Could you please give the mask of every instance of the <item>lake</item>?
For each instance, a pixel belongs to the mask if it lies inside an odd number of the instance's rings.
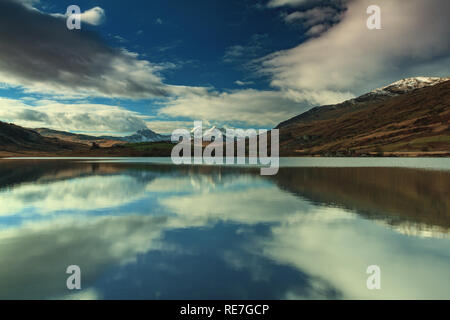
[[[277,176],[261,176],[258,167],[234,166],[173,166],[168,159],[41,159],[0,160],[0,299],[433,299],[450,299],[450,159],[342,159],[283,159]],[[66,268],[72,265],[80,266],[82,290],[70,291],[66,285]],[[380,266],[381,290],[368,290],[367,267]]]

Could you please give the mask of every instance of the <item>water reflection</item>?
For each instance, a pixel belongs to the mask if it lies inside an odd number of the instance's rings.
[[[260,177],[258,169],[203,167],[174,167],[169,165],[113,163],[86,163],[63,161],[2,161],[0,168],[0,298],[138,299],[281,299],[450,298],[450,249],[448,235],[450,216],[450,172],[395,168],[282,168],[276,177]],[[75,294],[67,290],[65,268],[73,264],[81,266],[83,290]],[[375,292],[366,289],[366,267],[375,263],[383,269],[382,290]]]
[[[450,171],[439,171],[404,168],[300,168],[284,169],[274,179],[278,186],[283,189],[322,205],[336,206],[350,210],[372,219],[381,219],[392,225],[408,222],[419,225],[441,227],[441,232],[446,232],[450,227]]]

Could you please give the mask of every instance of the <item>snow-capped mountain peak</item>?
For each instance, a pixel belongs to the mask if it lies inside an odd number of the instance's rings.
[[[372,91],[372,93],[378,94],[382,94],[393,95],[406,93],[414,90],[426,87],[433,86],[446,81],[450,81],[450,77],[445,77],[441,78],[437,77],[414,77],[412,78],[408,78],[400,80],[389,85]]]
[[[212,127],[212,128],[208,130],[203,134],[203,138],[208,141],[209,141],[214,138],[217,139],[223,138],[224,136],[223,131],[215,126]]]
[[[144,129],[137,131],[134,135],[124,138],[129,142],[137,142],[135,143],[144,142],[156,142],[170,140],[167,136],[160,135],[149,129]]]

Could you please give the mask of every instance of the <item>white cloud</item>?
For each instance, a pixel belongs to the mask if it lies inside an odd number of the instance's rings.
[[[429,239],[429,242],[419,238],[406,236],[373,221],[360,218],[357,214],[338,208],[322,207],[283,191],[270,185],[258,184],[259,179],[251,180],[254,189],[243,192],[237,187],[251,177],[241,176],[234,180],[226,178],[218,184],[217,188],[209,188],[205,180],[200,189],[193,191],[189,194],[180,194],[161,199],[160,203],[178,216],[170,225],[180,227],[196,225],[201,226],[211,226],[220,222],[235,223],[248,226],[262,224],[270,226],[270,232],[263,237],[251,236],[246,240],[246,249],[254,255],[265,257],[279,265],[290,266],[304,274],[316,284],[307,295],[301,296],[294,292],[286,292],[286,296],[281,298],[301,299],[310,298],[327,298],[326,294],[322,295],[324,287],[336,290],[339,296],[344,299],[441,299],[448,296],[449,290],[447,276],[449,251],[446,242],[438,239]],[[382,269],[382,291],[371,291],[366,288],[367,266],[378,264]],[[248,259],[239,261],[239,268],[252,268],[252,261]],[[185,178],[186,184],[177,183],[189,190],[189,178]],[[170,181],[166,181],[166,186],[170,185]],[[413,224],[408,227],[415,229]],[[232,264],[236,261],[227,261]]]
[[[432,0],[425,2],[420,0],[402,1],[392,1],[380,0],[378,4],[381,8],[382,30],[369,30],[366,26],[368,1],[362,0],[348,1],[348,10],[344,13],[340,22],[318,38],[311,39],[292,49],[278,52],[266,57],[261,70],[271,76],[273,86],[285,90],[289,89],[298,91],[313,90],[350,91],[355,94],[360,94],[405,77],[416,76],[419,69],[423,76],[444,76],[450,74],[450,27],[447,13],[450,11],[450,3],[446,0]],[[312,35],[323,31],[323,25],[315,25],[316,30],[311,30]]]
[[[32,8],[32,6],[37,4],[40,3],[40,0],[12,0],[20,3],[21,3],[31,8]]]
[[[339,209],[330,208],[302,215],[296,215],[296,219],[272,228],[272,237],[261,240],[254,250],[282,264],[294,267],[310,276],[319,278],[338,290],[343,299],[441,299],[448,296],[448,250],[443,241],[430,239],[430,244],[418,238],[413,238],[396,233],[370,221],[355,219],[354,215]],[[382,271],[382,290],[371,291],[366,288],[367,267],[374,264],[380,266]],[[288,292],[287,297],[295,299],[309,298]]]
[[[295,281],[280,298],[327,298],[326,289],[334,289],[343,299],[442,299],[449,296],[449,255],[448,242],[441,239],[423,239],[398,233],[390,228],[341,209],[322,206],[280,189],[275,183],[252,174],[222,174],[221,169],[213,173],[195,174],[190,171],[182,176],[171,171],[161,176],[157,170],[144,175],[130,172],[126,175],[76,178],[64,185],[59,173],[53,173],[57,181],[43,179],[31,189],[27,183],[2,191],[4,203],[9,193],[21,203],[19,207],[11,206],[10,215],[19,218],[20,224],[3,225],[0,232],[0,298],[28,298],[57,297],[95,299],[109,293],[93,286],[108,270],[135,262],[139,256],[153,250],[175,254],[187,252],[165,240],[165,233],[170,231],[198,227],[202,230],[226,223],[240,226],[238,233],[245,238],[243,250],[223,251],[224,262],[236,269],[252,271],[253,281],[267,280],[262,269],[255,269],[261,257],[279,266],[284,266],[297,271],[311,286],[304,296],[295,291]],[[164,207],[146,206],[151,209],[145,217],[129,213],[129,207],[112,199],[127,199],[138,190],[138,197],[145,193],[157,194],[158,204]],[[83,287],[90,288],[81,296],[66,296],[64,269],[75,261],[83,269]],[[75,215],[66,212],[82,210],[91,202],[93,212],[110,201],[114,201],[111,205],[117,207],[119,216]],[[367,266],[377,263],[382,269],[382,291],[366,290]],[[40,206],[44,193],[55,193],[46,199],[53,199],[48,207]],[[51,213],[36,220],[33,215],[26,217],[26,212],[37,214]],[[67,193],[65,211],[57,210]],[[257,225],[264,225],[265,232],[252,232]],[[85,197],[94,191],[94,198]],[[157,212],[171,212],[166,215]]]
[[[21,101],[12,99],[0,98],[0,119],[7,122],[11,122],[25,127],[34,128],[44,127],[64,131],[75,131],[89,133],[93,132],[108,133],[128,133],[147,128],[145,120],[146,117],[141,114],[120,107],[107,105],[82,103],[76,104],[66,104],[58,102],[41,100],[37,106],[32,106]]]
[[[346,299],[425,299],[436,298],[441,299],[449,294],[447,276],[449,251],[444,241],[437,239],[430,239],[426,242],[417,237],[408,237],[373,221],[362,219],[356,214],[341,209],[317,206],[303,199],[282,191],[272,185],[258,184],[261,180],[257,178],[251,182],[253,189],[243,192],[237,187],[242,183],[248,184],[251,177],[241,176],[235,179],[225,178],[214,188],[210,188],[205,180],[201,185],[200,190],[196,189],[187,195],[183,193],[162,199],[158,202],[165,206],[178,217],[169,224],[181,228],[194,225],[203,226],[211,226],[220,222],[233,223],[247,226],[261,224],[270,225],[270,231],[267,236],[250,236],[246,242],[246,249],[253,254],[268,258],[277,264],[295,268],[304,274],[316,284],[306,296],[300,296],[294,292],[286,292],[286,296],[281,298],[326,298],[326,295],[320,296],[323,286],[337,290],[340,297]],[[368,265],[378,264],[382,269],[382,291],[368,291],[366,285],[367,276],[366,272]],[[176,185],[189,192],[189,178],[184,178],[185,182],[177,181]],[[252,267],[252,261],[248,260],[239,261],[239,268]],[[166,190],[159,184],[155,184],[155,189]],[[163,185],[169,186],[171,181],[164,181]]]
[[[161,244],[161,236],[166,224],[166,218],[128,214],[122,217],[111,217],[79,216],[57,217],[39,222],[28,222],[18,226],[0,230],[0,274],[0,299],[95,299],[102,298],[102,292],[92,287],[107,267],[120,266],[135,262],[138,256],[153,250],[158,251],[172,250],[172,246]],[[81,267],[83,275],[82,287],[86,289],[76,295],[69,295],[65,285],[67,278],[65,271],[68,266],[75,263]]]
[[[286,7],[282,10],[294,11],[284,16],[287,22],[299,22],[308,29],[306,35],[314,37],[292,49],[276,52],[260,60],[259,72],[270,77],[273,90],[241,90],[221,92],[208,88],[196,88],[166,85],[160,73],[174,65],[155,65],[132,52],[107,47],[85,34],[70,33],[54,28],[55,17],[24,8],[15,8],[17,15],[0,19],[0,40],[5,48],[0,51],[0,87],[18,86],[29,92],[78,97],[115,97],[141,99],[155,97],[166,98],[159,115],[215,122],[219,125],[234,122],[243,125],[271,127],[314,106],[340,102],[402,78],[416,75],[445,76],[450,73],[450,30],[447,14],[450,8],[448,0],[411,0],[407,2],[380,0],[383,30],[369,31],[366,26],[368,0],[343,1],[339,0],[325,0],[320,3],[306,0],[271,0],[266,5],[271,8]],[[28,126],[55,126],[59,129],[86,130],[89,122],[99,126],[99,130],[121,132],[139,127],[146,123],[159,132],[170,132],[174,126],[185,126],[187,121],[149,121],[140,115],[117,107],[108,107],[104,110],[88,104],[73,107],[52,102],[55,108],[19,106],[14,110],[0,110],[0,116],[8,115],[11,120]],[[268,35],[255,34],[248,43],[231,46],[225,52],[223,61],[245,63],[267,53]],[[93,23],[99,23],[104,14],[103,9],[97,7],[83,13]],[[42,52],[35,50],[34,40],[45,40]],[[6,41],[10,36],[10,30],[16,30],[14,41]],[[16,28],[17,21],[29,21],[21,28]],[[243,81],[235,81],[240,87],[251,83]],[[348,10],[341,14],[343,3],[348,4]],[[58,120],[57,107],[65,116]],[[6,0],[0,4],[6,8],[5,3],[13,3],[13,0]],[[44,21],[43,25],[36,24],[38,18]],[[19,58],[14,52],[22,52]],[[55,53],[54,47],[62,48]],[[90,121],[77,121],[84,118]]]
[[[65,295],[62,300],[79,300],[84,301],[101,300],[101,295],[97,290],[93,288],[88,288],[90,289],[84,289],[83,291],[71,294]]]
[[[311,107],[318,104],[327,104],[339,102],[354,97],[348,93],[339,93],[328,91],[317,91],[299,92],[294,90],[280,91],[262,91],[251,89],[246,89],[229,92],[206,92],[203,94],[188,94],[170,100],[159,112],[164,115],[185,117],[195,120],[208,120],[212,122],[224,123],[239,122],[250,125],[266,127],[272,127],[282,121],[306,111]]]
[[[145,196],[145,191],[146,181],[141,181],[130,176],[120,175],[113,175],[105,177],[91,176],[66,180],[57,181],[43,185],[37,184],[25,184],[10,190],[4,191],[0,191],[0,201],[2,205],[0,208],[0,217],[5,216],[23,216],[27,214],[22,213],[24,201],[28,206],[32,206],[42,215],[50,215],[53,213],[68,210],[73,210],[78,212],[82,212],[86,210],[94,210],[105,209],[123,205],[132,202]]]
[[[86,23],[88,24],[97,26],[101,24],[105,21],[106,17],[105,12],[103,8],[97,6],[97,7],[92,8],[81,13],[80,18],[82,23]],[[51,16],[59,18],[65,19],[68,17],[67,13],[63,14],[59,13],[53,13],[55,14],[50,14]],[[40,12],[41,14],[45,14],[46,13]],[[34,3],[29,3],[32,4]]]
[[[252,81],[242,81],[238,80],[234,82],[236,83],[235,84],[239,85],[240,86],[245,86],[250,85],[255,83]]]
[[[146,121],[147,127],[156,132],[162,134],[170,134],[176,129],[183,129],[192,130],[193,126],[193,122],[191,121],[185,121],[165,120],[167,121],[161,120],[149,120],[151,121]]]
[[[92,25],[99,25],[103,23],[106,17],[105,12],[103,8],[97,6],[82,13],[81,16],[81,21]]]
[[[206,120],[223,122],[242,122],[247,124],[263,126],[268,125],[270,126],[279,120],[284,119],[301,111],[301,106],[294,101],[284,96],[283,92],[273,91],[261,91],[250,89],[244,90],[234,91],[230,93],[209,92],[202,95],[193,94],[181,96],[170,100],[159,112],[164,115],[185,117],[195,120]]]
[[[297,210],[310,210],[310,206],[286,193],[281,192],[275,187],[265,187],[257,188],[243,192],[228,190],[216,190],[212,189],[208,190],[208,185],[205,183],[206,187],[201,188],[203,192],[198,191],[194,194],[174,196],[161,199],[160,204],[166,207],[172,212],[176,213],[180,221],[184,221],[188,225],[194,225],[200,223],[205,225],[209,222],[236,222],[240,224],[251,225],[263,223],[279,223],[281,215],[286,221],[290,220]],[[232,185],[238,185],[240,180],[232,182]],[[280,203],[284,204],[282,211],[280,208]]]
[[[267,5],[269,8],[273,8],[285,6],[297,6],[308,2],[310,0],[270,0]]]
[[[306,35],[311,36],[309,37],[314,37],[319,35],[323,33],[328,30],[329,26],[330,25],[324,24],[319,24],[310,28],[306,33]]]
[[[285,22],[291,24],[301,24],[304,28],[310,29],[305,33],[310,36],[317,36],[324,32],[335,24],[338,23],[342,16],[341,10],[331,7],[317,7],[304,11],[296,11],[286,15],[284,18]]]

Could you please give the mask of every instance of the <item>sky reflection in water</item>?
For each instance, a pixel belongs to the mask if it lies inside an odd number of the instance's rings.
[[[0,299],[64,298],[69,299],[358,299],[407,299],[450,298],[450,244],[448,234],[450,223],[450,172],[407,168],[304,168],[282,168],[276,177],[260,177],[258,168],[178,167],[163,164],[129,163],[84,163],[65,161],[1,161],[0,167]],[[81,266],[83,291],[75,293],[67,290],[65,269],[72,264]],[[382,268],[382,291],[369,291],[366,287],[366,268],[374,263]]]

